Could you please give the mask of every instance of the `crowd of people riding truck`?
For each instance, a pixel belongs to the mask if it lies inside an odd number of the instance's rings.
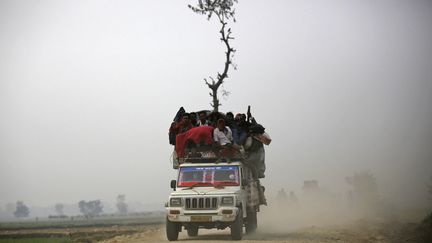
[[[174,149],[176,158],[187,158],[196,157],[201,158],[206,155],[196,152],[201,148],[205,148],[213,153],[219,160],[223,159],[228,162],[236,158],[241,158],[242,161],[248,162],[256,167],[258,178],[264,178],[265,167],[264,160],[264,144],[268,145],[271,141],[270,137],[265,133],[265,129],[262,125],[258,124],[252,116],[249,107],[247,114],[239,113],[235,115],[231,112],[223,113],[204,110],[197,112],[192,112],[188,113],[182,106],[175,116],[169,130],[169,140],[170,144],[174,145]]]

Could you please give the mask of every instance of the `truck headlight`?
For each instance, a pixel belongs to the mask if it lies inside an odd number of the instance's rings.
[[[182,205],[182,201],[181,198],[171,198],[170,201],[170,206],[180,206]]]
[[[234,197],[222,197],[221,204],[222,205],[234,205]]]

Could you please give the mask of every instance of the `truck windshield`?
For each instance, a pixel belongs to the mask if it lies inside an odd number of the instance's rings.
[[[201,167],[186,167],[180,168],[178,183],[178,187],[187,187],[192,186],[196,187],[211,186],[240,186],[239,171],[238,166],[203,166]]]

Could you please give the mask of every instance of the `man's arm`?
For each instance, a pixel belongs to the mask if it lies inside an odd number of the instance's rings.
[[[233,142],[233,137],[231,129],[228,127],[226,127],[227,131],[226,137],[232,142]]]
[[[219,146],[220,144],[218,136],[218,132],[220,130],[217,128],[216,127],[213,131],[213,138],[214,142],[218,144]]]

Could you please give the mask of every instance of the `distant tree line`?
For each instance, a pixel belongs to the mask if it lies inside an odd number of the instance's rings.
[[[103,205],[101,200],[90,200],[88,201],[82,200],[78,202],[78,206],[81,214],[86,217],[93,217],[101,215],[103,212]],[[19,218],[24,218],[29,216],[30,210],[28,206],[22,201],[18,201],[14,204],[10,203],[6,205],[10,213],[14,212],[13,213],[14,217]],[[125,194],[119,194],[116,198],[117,214],[124,215],[128,215],[128,206],[126,202],[126,198]],[[64,203],[57,203],[54,205],[55,215],[50,215],[49,219],[50,218],[63,218],[67,217],[64,212]]]

